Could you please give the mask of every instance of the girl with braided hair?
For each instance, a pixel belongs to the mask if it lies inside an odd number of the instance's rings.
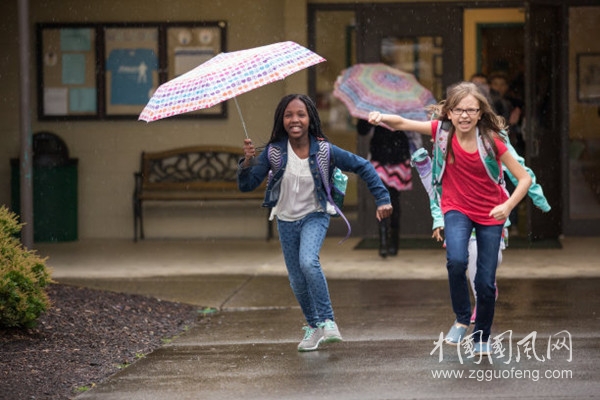
[[[388,192],[370,163],[365,159],[331,144],[329,145],[331,166],[327,183],[322,177],[319,168],[322,147],[320,142],[327,142],[315,104],[307,95],[293,94],[282,98],[275,112],[271,137],[267,145],[258,156],[251,139],[245,139],[243,148],[245,156],[240,162],[238,173],[238,186],[242,192],[253,191],[269,176],[263,207],[272,207],[271,218],[276,219],[280,241],[291,287],[306,320],[304,337],[298,346],[298,351],[316,351],[321,343],[338,342],[342,340],[334,315],[326,279],[321,267],[319,254],[329,226],[330,216],[337,213],[325,186],[330,184],[334,167],[355,173],[363,179],[373,195],[377,207],[376,219],[388,218],[392,211]]]

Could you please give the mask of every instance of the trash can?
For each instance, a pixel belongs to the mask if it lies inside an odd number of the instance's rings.
[[[33,135],[33,182],[34,242],[51,242],[74,241],[78,239],[78,173],[77,168],[78,160],[69,158],[68,148],[63,140],[55,134],[50,132],[39,132]],[[11,200],[12,210],[20,216],[20,159],[11,159]]]

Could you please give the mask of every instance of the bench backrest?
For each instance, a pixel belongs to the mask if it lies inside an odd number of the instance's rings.
[[[159,189],[174,190],[178,189],[193,190],[238,191],[236,178],[239,160],[244,156],[242,148],[227,146],[192,146],[158,152],[142,152],[141,159],[142,187],[147,190]]]

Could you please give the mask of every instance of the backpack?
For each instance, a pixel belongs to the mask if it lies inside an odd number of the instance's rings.
[[[322,179],[329,203],[333,206],[336,212],[335,216],[341,216],[345,222],[348,229],[346,237],[340,243],[346,240],[351,235],[351,227],[349,222],[341,210],[346,192],[348,177],[339,168],[335,167],[331,176],[331,181],[329,178],[330,167],[334,165],[331,161],[331,144],[326,141],[319,141],[319,150],[316,157],[318,169]],[[283,161],[280,148],[276,146],[268,146],[268,157],[271,167],[269,174],[269,182],[276,172],[280,169]]]

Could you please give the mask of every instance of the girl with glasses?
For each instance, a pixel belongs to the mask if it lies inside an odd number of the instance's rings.
[[[532,181],[528,173],[510,153],[499,132],[506,128],[504,119],[495,114],[487,100],[474,83],[463,82],[449,88],[447,99],[429,108],[438,118],[430,121],[414,121],[396,115],[382,114],[376,110],[370,113],[369,122],[376,125],[382,122],[396,130],[413,131],[432,136],[434,147],[434,173],[433,182],[440,200],[444,221],[447,258],[447,268],[452,306],[456,318],[445,338],[445,343],[457,346],[464,340],[470,323],[471,309],[467,278],[468,250],[471,233],[475,229],[477,248],[477,269],[475,280],[477,295],[477,312],[473,337],[475,355],[489,355],[491,347],[489,340],[495,309],[496,273],[503,226],[511,211],[526,195]],[[504,187],[501,164],[505,165],[518,182],[513,194],[509,195]],[[433,231],[433,238],[441,238],[441,227]],[[498,175],[492,176],[489,171],[496,169]]]

